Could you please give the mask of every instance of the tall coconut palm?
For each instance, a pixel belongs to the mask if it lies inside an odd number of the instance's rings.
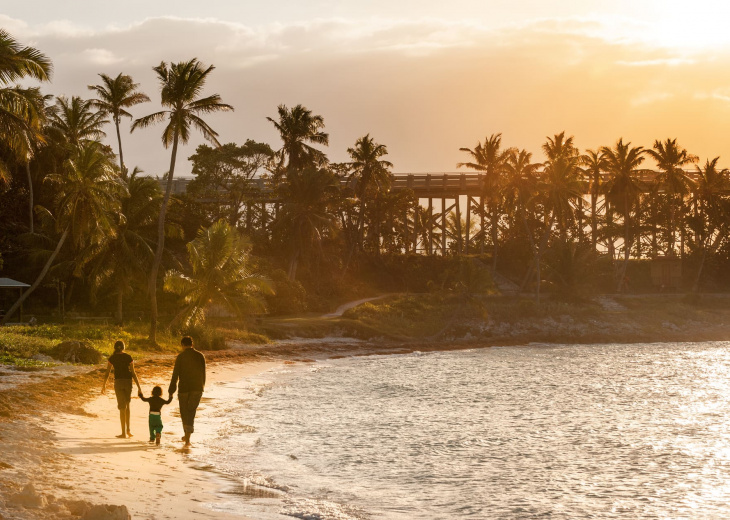
[[[555,154],[545,164],[539,188],[543,195],[546,207],[546,212],[550,213],[560,232],[563,242],[567,242],[567,234],[568,226],[574,218],[574,207],[582,211],[583,195],[583,184],[580,177],[579,157],[573,148],[566,153]]]
[[[3,136],[2,140],[17,161],[25,166],[29,192],[29,232],[34,234],[34,187],[31,172],[31,162],[39,148],[47,142],[44,133],[44,126],[46,122],[46,104],[52,96],[42,94],[39,88],[24,88],[16,87],[11,89],[0,89],[17,97],[17,105],[14,110],[15,114],[19,119],[14,129]],[[0,179],[8,174],[7,165],[0,158]],[[0,92],[0,101],[2,98],[2,92]]]
[[[35,281],[20,297],[5,316],[2,323],[6,322],[41,283],[68,238],[76,248],[97,246],[114,235],[113,215],[120,209],[120,199],[125,193],[125,188],[117,175],[111,162],[99,143],[85,142],[64,165],[63,173],[48,175],[45,180],[55,185],[56,194],[52,211],[44,210],[55,222],[55,229],[60,235],[56,246]]]
[[[157,245],[154,260],[150,269],[149,288],[151,306],[150,341],[156,344],[157,320],[158,315],[157,304],[157,278],[164,248],[165,228],[165,219],[173,184],[177,151],[179,143],[186,144],[190,138],[192,128],[197,128],[205,139],[219,146],[218,135],[200,116],[205,114],[233,110],[233,106],[222,103],[220,95],[214,94],[204,97],[200,96],[208,77],[215,67],[211,65],[207,68],[194,57],[191,61],[168,64],[164,62],[153,69],[158,77],[161,89],[161,104],[165,109],[135,120],[132,126],[132,131],[138,128],[145,128],[160,122],[168,121],[162,133],[162,141],[165,148],[172,147],[170,163],[165,191],[158,219]]]
[[[524,150],[512,150],[505,165],[506,181],[503,189],[505,198],[505,206],[513,208],[514,216],[513,221],[521,221],[530,245],[533,256],[533,260],[526,273],[521,286],[521,291],[526,286],[533,273],[537,274],[536,297],[539,303],[540,293],[540,259],[552,226],[552,221],[546,221],[542,237],[539,241],[534,238],[535,230],[528,220],[528,213],[537,214],[540,182],[538,174],[541,164],[532,162],[532,154]]]
[[[70,100],[63,95],[56,99],[56,104],[50,108],[48,133],[58,144],[70,151],[79,148],[85,143],[102,139],[107,135],[102,129],[107,122],[105,113],[95,110],[92,101],[83,99],[74,95]]]
[[[339,192],[339,183],[336,177],[326,170],[309,168],[292,177],[282,188],[281,193],[284,202],[275,225],[287,242],[290,256],[288,274],[289,280],[295,280],[300,259],[307,256],[312,250],[321,250],[322,241],[327,232],[332,233],[335,229],[335,219],[330,210],[330,206]]]
[[[135,83],[131,76],[120,73],[114,78],[104,74],[99,74],[103,84],[89,85],[88,88],[96,93],[97,99],[91,100],[91,106],[95,108],[100,112],[111,117],[115,125],[118,144],[120,167],[121,174],[125,179],[128,174],[124,165],[122,143],[120,132],[120,122],[122,117],[132,118],[131,114],[126,110],[138,104],[151,101],[149,97],[138,90],[139,84]]]
[[[486,234],[484,218],[487,209],[490,215],[490,232],[493,251],[492,258],[492,270],[496,269],[497,264],[499,229],[499,221],[501,217],[502,195],[506,162],[512,152],[511,148],[501,149],[502,133],[497,133],[485,138],[483,143],[478,142],[474,149],[462,148],[458,150],[468,153],[473,161],[457,163],[457,168],[466,167],[479,171],[485,172],[482,190],[482,197],[487,201],[487,208],[480,207],[482,217],[481,226],[481,231],[483,238]],[[482,250],[484,241],[482,238]]]
[[[389,191],[391,184],[391,173],[392,163],[382,158],[388,154],[387,147],[374,141],[371,135],[367,134],[356,140],[355,146],[347,149],[347,151],[352,161],[348,164],[350,171],[348,183],[354,183],[356,195],[360,201],[360,211],[357,225],[358,239],[351,248],[350,258],[356,245],[362,246],[364,239],[365,214],[368,202],[376,198],[379,193]]]
[[[609,176],[605,186],[606,196],[612,205],[616,207],[622,212],[624,229],[623,245],[624,253],[624,261],[617,277],[617,291],[623,286],[629,259],[632,241],[632,210],[642,191],[641,183],[638,176],[639,172],[639,166],[643,163],[645,151],[643,147],[632,147],[630,142],[624,143],[621,137],[613,148],[603,146],[600,150],[606,160],[606,170]]]
[[[548,137],[546,141],[542,146],[543,151],[549,161],[554,161],[561,158],[574,157],[579,155],[578,149],[574,145],[574,136],[565,137],[565,130],[552,138]]]
[[[49,58],[35,48],[23,46],[4,30],[0,29],[0,139],[10,146],[10,148],[21,155],[21,160],[26,160],[34,142],[38,138],[42,113],[38,111],[38,106],[34,102],[40,95],[40,90],[31,88],[7,87],[11,83],[26,78],[31,78],[40,81],[49,81],[52,71],[52,64]],[[9,174],[5,161],[0,160],[0,182],[9,180]]]
[[[158,182],[155,178],[138,176],[139,170],[135,169],[125,181],[127,192],[122,198],[120,211],[115,220],[115,234],[96,252],[90,277],[93,298],[100,288],[109,286],[116,292],[117,302],[117,323],[122,326],[124,320],[123,309],[124,297],[131,293],[136,281],[146,272],[154,257],[155,226],[162,198],[162,192]]]
[[[668,233],[667,253],[673,253],[676,242],[676,219],[677,213],[682,213],[684,205],[684,199],[688,194],[692,185],[692,181],[683,168],[696,162],[700,159],[677,144],[677,139],[667,139],[663,142],[655,140],[653,148],[645,152],[656,161],[659,171],[656,180],[659,189],[665,193],[668,200],[668,219],[667,223]]]
[[[307,167],[323,167],[329,162],[325,154],[307,143],[327,146],[329,142],[329,135],[323,131],[325,125],[323,117],[319,115],[313,115],[311,111],[299,104],[290,109],[283,104],[278,106],[278,121],[267,117],[277,130],[283,143],[282,148],[276,152],[280,165],[274,175],[278,178],[285,172],[287,176],[293,173]]]
[[[41,81],[49,81],[52,71],[52,62],[48,57],[38,50],[32,47],[23,46],[6,31],[0,28],[0,84],[8,84],[24,78],[32,78]]]
[[[702,252],[700,263],[693,285],[693,292],[698,291],[706,259],[707,253],[716,251],[723,241],[727,238],[730,219],[730,211],[726,195],[730,187],[730,171],[726,169],[718,167],[719,156],[711,160],[707,160],[704,167],[696,166],[696,185],[695,192],[697,212],[697,222],[696,229]]]
[[[598,199],[602,189],[602,174],[606,168],[606,161],[601,150],[586,150],[585,154],[581,156],[581,164],[585,167],[584,172],[588,179],[591,199],[590,203],[591,207],[591,245],[594,251],[597,245],[598,223],[597,210]]]
[[[172,327],[177,329],[204,322],[206,318],[206,313],[212,305],[219,305],[239,316],[264,307],[261,295],[273,293],[270,283],[263,277],[252,270],[249,254],[250,245],[239,233],[224,220],[220,220],[208,228],[200,230],[197,237],[187,245],[188,257],[191,269],[188,274],[173,270],[166,273],[164,283],[164,289],[181,297],[185,305],[172,321]]]

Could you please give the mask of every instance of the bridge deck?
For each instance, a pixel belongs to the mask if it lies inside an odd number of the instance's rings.
[[[485,177],[483,173],[475,172],[446,172],[442,173],[397,173],[392,175],[391,190],[396,191],[410,189],[420,198],[451,198],[462,195],[478,196],[482,194]],[[259,191],[264,198],[274,190],[269,179],[255,178],[250,181]],[[641,170],[637,179],[649,188],[656,179],[658,172],[651,170]],[[189,178],[178,178],[173,180],[173,194],[182,194],[186,192],[188,184],[193,180]],[[693,181],[697,179],[697,173],[693,171],[686,171],[687,176]],[[590,193],[587,181],[585,187],[585,194]],[[342,178],[341,183],[347,186],[347,180]],[[604,174],[602,179],[606,180],[608,176]],[[160,183],[164,186],[164,180]]]

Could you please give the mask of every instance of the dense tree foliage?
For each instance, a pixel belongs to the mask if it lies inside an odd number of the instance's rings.
[[[436,208],[409,189],[393,189],[393,165],[388,159],[388,147],[366,133],[345,150],[349,162],[331,163],[323,147],[330,145],[324,118],[303,105],[278,106],[276,116],[267,118],[279,134],[280,143],[243,142],[222,144],[206,118],[211,113],[233,110],[216,94],[204,94],[214,68],[193,60],[155,66],[162,110],[134,119],[132,131],[163,123],[161,153],[170,153],[170,170],[144,176],[126,163],[135,151],[123,149],[122,120],[149,99],[132,77],[121,72],[89,87],[95,99],[47,95],[37,86],[14,86],[20,80],[48,81],[52,68],[47,56],[0,31],[0,256],[2,273],[33,284],[3,317],[8,322],[24,300],[39,309],[51,307],[60,286],[68,305],[84,312],[114,312],[120,324],[127,315],[150,320],[150,340],[156,340],[159,288],[162,325],[183,328],[196,325],[214,311],[237,315],[263,311],[264,302],[281,313],[324,307],[364,280],[380,279],[382,289],[463,288],[490,268],[538,297],[545,286],[557,293],[576,295],[598,290],[626,290],[632,262],[660,257],[683,258],[687,290],[730,283],[724,273],[730,265],[730,174],[715,157],[702,163],[674,139],[657,140],[648,149],[619,139],[615,144],[581,152],[565,131],[546,139],[539,158],[526,150],[504,145],[501,133],[491,134],[471,148],[460,148],[464,161],[456,164],[481,176],[478,195]],[[189,158],[193,177],[185,194],[172,194],[178,151],[195,130],[210,143],[199,146]],[[110,121],[116,133],[115,149],[100,142]],[[446,272],[467,277],[455,283]],[[466,254],[478,256],[469,262],[456,258]]]

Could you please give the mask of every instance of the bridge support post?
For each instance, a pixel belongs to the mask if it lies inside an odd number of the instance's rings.
[[[486,236],[485,223],[485,210],[484,197],[480,195],[480,230],[481,234],[480,249],[480,253],[484,254]]]
[[[470,195],[467,195],[466,223],[466,233],[465,254],[469,254],[470,231],[471,217],[471,209],[472,199]]]
[[[455,197],[455,214],[456,218],[457,250],[457,254],[461,254],[463,251],[463,241],[461,223],[460,199],[460,195],[457,193]]]
[[[442,234],[441,238],[442,246],[442,256],[446,256],[446,219],[447,221],[446,212],[446,198],[442,196],[441,228]]]
[[[406,208],[403,215],[403,237],[405,253],[408,254],[410,251],[410,246],[411,238],[410,240],[409,219],[408,215],[410,211]],[[415,220],[414,223],[415,226]]]
[[[428,242],[427,247],[427,251],[428,255],[433,255],[433,233],[434,229],[433,212],[433,200],[430,196],[428,199],[428,217],[427,226],[428,224],[427,236]]]
[[[414,210],[413,233],[413,250],[414,254],[418,254],[418,234],[420,221],[419,218],[420,201],[417,200]]]

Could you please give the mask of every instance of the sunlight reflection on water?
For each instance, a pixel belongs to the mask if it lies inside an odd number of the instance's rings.
[[[323,370],[294,369],[275,377],[275,383],[244,407],[226,410],[234,419],[214,454],[218,465],[240,475],[265,475],[265,483],[287,490],[290,497],[343,504],[351,518],[365,511],[376,517],[425,519],[440,518],[730,518],[730,450],[728,382],[730,363],[729,343],[518,347],[412,355],[339,359],[318,364]]]

